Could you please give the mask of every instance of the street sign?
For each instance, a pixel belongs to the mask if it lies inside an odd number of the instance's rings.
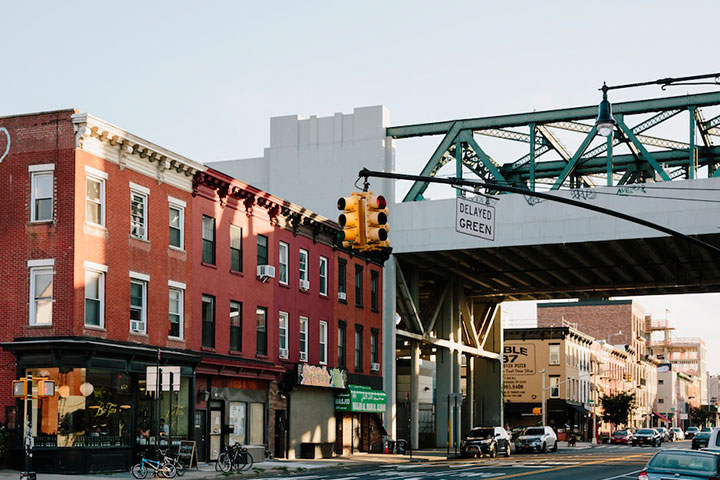
[[[171,391],[170,378],[172,372],[172,391],[180,391],[180,366],[160,366],[161,376],[161,391]],[[157,388],[157,366],[146,366],[146,390],[154,392]]]
[[[456,197],[456,232],[466,234],[487,240],[494,241],[495,225],[495,207],[462,197]]]

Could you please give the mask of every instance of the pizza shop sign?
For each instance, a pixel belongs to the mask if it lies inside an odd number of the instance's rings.
[[[299,385],[324,387],[344,389],[347,388],[347,373],[344,369],[338,368],[329,368],[326,366],[320,366],[304,364],[298,364],[298,379],[297,381]]]

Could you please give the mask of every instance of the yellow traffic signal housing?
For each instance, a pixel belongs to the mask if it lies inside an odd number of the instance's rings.
[[[51,397],[55,395],[55,380],[39,380],[38,383],[37,395],[40,397]]]
[[[542,415],[542,408],[540,407],[533,407],[532,412],[533,415]]]
[[[351,247],[355,249],[362,248],[366,242],[365,229],[364,206],[364,194],[354,192],[348,197],[342,197],[338,200],[337,205],[338,209],[343,211],[338,218],[338,223],[343,230],[339,235],[339,239],[344,247]]]
[[[14,397],[25,397],[27,393],[26,381],[24,380],[13,380],[12,385],[12,391]]]
[[[386,199],[381,195],[374,195],[372,191],[366,194],[366,219],[367,249],[376,249],[389,246],[388,237],[388,212]]]

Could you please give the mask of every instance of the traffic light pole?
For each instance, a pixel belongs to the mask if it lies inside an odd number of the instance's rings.
[[[33,444],[32,429],[32,396],[33,392],[32,381],[32,374],[28,372],[26,379],[26,389],[24,401],[24,411],[26,423],[25,448],[25,471],[21,473],[20,480],[36,480],[36,474],[32,470],[32,448]]]
[[[475,190],[485,189],[508,193],[514,193],[569,205],[607,215],[641,225],[689,242],[714,253],[720,256],[720,248],[680,232],[646,220],[602,207],[563,197],[556,195],[495,183],[468,180],[454,177],[444,178],[373,171],[363,168],[359,173],[359,177],[364,177],[366,184],[369,178],[384,178],[398,180],[405,180],[445,184],[455,187],[469,187]]]

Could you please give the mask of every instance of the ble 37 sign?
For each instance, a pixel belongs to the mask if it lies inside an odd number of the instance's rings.
[[[492,241],[494,241],[495,223],[495,207],[481,203],[465,198],[457,197],[456,202],[456,232],[470,235]]]

